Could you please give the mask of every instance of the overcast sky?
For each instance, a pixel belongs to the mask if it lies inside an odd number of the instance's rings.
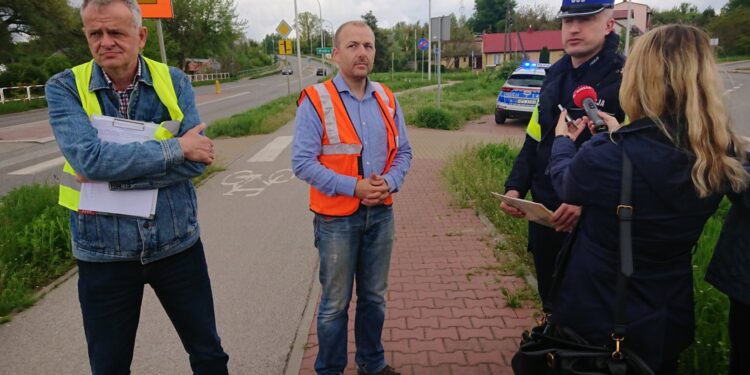
[[[417,21],[426,22],[428,18],[428,0],[318,0],[322,9],[323,19],[332,23],[334,29],[340,24],[348,20],[357,19],[371,9],[378,20],[379,26],[388,28],[401,20],[412,24]],[[267,34],[275,32],[276,27],[283,18],[291,25],[294,18],[294,0],[235,0],[240,17],[248,21],[246,32],[249,37],[256,40],[260,40]],[[460,15],[463,4],[463,14],[470,17],[474,10],[474,0],[432,0],[432,16],[447,15],[451,13]],[[696,5],[701,10],[710,5],[718,10],[727,3],[727,0],[635,0],[658,9],[669,9],[686,1]],[[299,12],[307,11],[319,15],[320,11],[317,0],[296,0]],[[559,9],[562,0],[515,0],[519,5],[550,4],[555,10]],[[331,24],[325,22],[326,29],[331,29]]]

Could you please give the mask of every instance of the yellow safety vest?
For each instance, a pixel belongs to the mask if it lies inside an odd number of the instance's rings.
[[[165,64],[143,57],[145,62],[152,77],[155,91],[162,104],[167,108],[172,120],[177,121],[171,128],[169,124],[163,123],[158,127],[154,135],[156,140],[164,140],[172,138],[179,131],[179,125],[185,116],[179,107],[177,96],[169,72],[169,67]],[[76,85],[83,108],[88,115],[101,115],[102,111],[95,92],[89,90],[94,60],[71,68],[75,78]],[[76,173],[70,164],[66,161],[64,166],[59,189],[59,204],[73,211],[77,211],[80,198],[80,183],[75,180]]]
[[[542,133],[541,126],[538,121],[539,117],[539,109],[538,104],[534,110],[531,118],[527,126],[526,132],[530,137],[540,143],[542,137]]]

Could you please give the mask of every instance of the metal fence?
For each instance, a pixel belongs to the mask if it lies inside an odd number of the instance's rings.
[[[33,85],[27,86],[4,87],[0,88],[0,104],[4,104],[9,102],[22,101],[29,101],[33,99],[40,99],[45,97],[43,89],[46,85]]]
[[[188,75],[189,79],[190,77],[191,82],[207,81],[214,80],[219,80],[231,78],[229,73],[210,73],[208,74],[198,74]]]

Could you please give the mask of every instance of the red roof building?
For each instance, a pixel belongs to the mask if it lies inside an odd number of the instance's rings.
[[[553,63],[564,55],[562,40],[562,35],[560,30],[549,30],[537,31],[531,30],[518,33],[511,33],[508,41],[505,33],[483,34],[482,39],[484,62],[484,67],[492,67],[502,64],[504,60],[522,59],[524,50],[528,59],[534,61],[538,61],[540,53],[545,46],[550,51],[550,63]]]

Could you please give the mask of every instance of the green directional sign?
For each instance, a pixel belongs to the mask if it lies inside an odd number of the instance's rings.
[[[332,48],[330,47],[322,47],[324,48],[319,47],[317,48],[316,49],[316,53],[317,55],[330,54],[332,53]]]

